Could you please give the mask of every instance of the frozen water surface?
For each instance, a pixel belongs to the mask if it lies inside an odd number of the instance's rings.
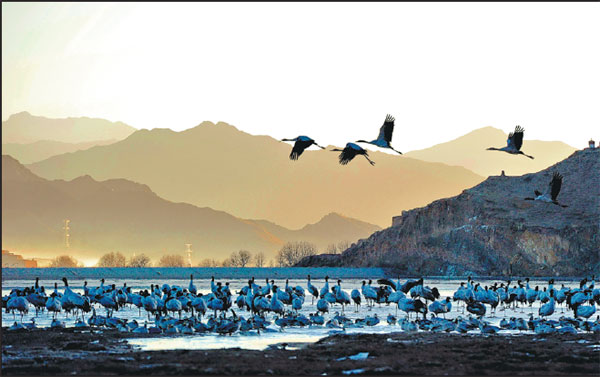
[[[245,333],[237,333],[231,336],[207,334],[175,335],[168,337],[164,335],[154,338],[143,338],[127,339],[130,343],[146,350],[179,349],[189,349],[238,348],[262,350],[272,344],[283,343],[305,343],[314,342],[331,334],[343,331],[322,326],[300,327],[286,327],[282,332],[274,322],[275,314],[268,314],[266,318],[272,322],[268,331],[257,334],[256,330]],[[399,319],[406,317],[405,313],[397,310],[396,304],[376,304],[372,310],[367,309],[363,296],[363,304],[357,313],[354,305],[345,308],[344,314],[352,320],[370,315],[378,314],[380,322],[377,326],[356,328],[346,328],[345,333],[389,333],[402,331],[399,325],[388,325],[386,318],[391,313]],[[186,289],[190,283],[188,279],[107,279],[105,285],[114,284],[121,288],[125,282],[134,292],[150,288],[150,284],[161,284],[178,285]],[[497,326],[504,317],[519,317],[528,319],[531,313],[537,318],[540,302],[536,301],[533,306],[506,310],[500,305],[496,313],[491,312],[488,304],[485,320]],[[424,285],[432,287],[437,287],[440,293],[440,300],[451,297],[464,279],[432,279],[424,278]],[[147,321],[150,328],[153,324],[154,319],[149,317],[142,309],[141,314],[135,306],[127,306],[114,313],[114,317],[136,320],[141,326]],[[289,280],[290,287],[303,286],[307,295],[300,313],[307,316],[316,312],[316,300],[313,304],[307,289],[306,278]],[[236,307],[235,302],[239,289],[247,285],[248,276],[242,279],[216,279],[223,282],[228,281],[233,295],[234,309],[238,315],[248,318],[249,313]],[[50,325],[53,317],[46,312],[37,315],[32,305],[22,321],[26,323],[35,318],[36,327],[46,327]],[[20,280],[4,280],[2,286],[2,296],[8,295],[11,289],[34,285],[34,281]],[[53,280],[40,280],[40,285],[44,286],[48,295],[52,293],[57,281],[59,293],[64,291],[64,284],[59,279]],[[466,317],[470,314],[463,311],[463,303],[452,302],[452,311],[446,314],[446,318],[451,319],[460,316]],[[344,278],[342,282],[342,289],[350,293],[352,289],[360,289],[363,279],[355,279]],[[575,288],[579,286],[579,280],[555,278],[554,287],[558,289],[564,283],[566,287]],[[547,319],[557,320],[562,316],[572,317],[572,311],[566,310],[565,306],[557,304],[555,313]],[[194,283],[199,291],[205,294],[210,293],[210,279],[194,279]],[[83,293],[83,279],[69,278],[69,285],[75,292]],[[15,321],[13,315],[2,312],[2,327],[10,327]],[[69,327],[74,325],[76,319],[61,312],[58,318]],[[342,310],[340,304],[330,306],[330,313],[324,316],[326,321]],[[540,286],[540,290],[547,286],[547,279],[530,281],[530,287]],[[505,280],[475,280],[482,286],[490,286],[497,282],[505,282]],[[325,280],[312,278],[311,282],[320,290]],[[88,286],[95,288],[100,285],[100,281],[88,279]],[[105,309],[95,303],[97,315],[106,315]],[[285,279],[274,278],[276,286],[285,287]],[[516,335],[519,331],[501,330],[499,334]],[[330,287],[337,283],[337,276],[330,276]],[[265,279],[256,279],[257,284],[264,285]],[[379,286],[373,276],[373,286]],[[479,333],[479,330],[473,330],[472,333]],[[413,312],[411,319],[416,318]],[[18,314],[16,320],[21,321]]]

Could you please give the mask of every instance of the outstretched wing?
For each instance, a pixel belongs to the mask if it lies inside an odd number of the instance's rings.
[[[345,165],[353,159],[356,155],[356,150],[352,148],[347,146],[340,154],[339,156],[339,160],[340,164]]]
[[[551,189],[551,197],[552,201],[556,201],[558,195],[560,191],[562,183],[562,179],[563,179],[562,175],[557,172],[554,172],[552,180],[550,183]]]
[[[289,157],[292,160],[297,160],[302,153],[307,148],[313,143],[312,139],[307,140],[303,140],[299,138],[295,143]]]
[[[510,149],[514,148],[514,133],[512,132],[510,132],[507,139],[507,147]]]
[[[517,150],[520,150],[522,146],[523,141],[524,129],[521,127],[517,125],[515,129],[514,133],[511,139],[514,146]]]
[[[394,126],[394,124],[395,118],[389,114],[388,113],[385,120],[383,125],[381,126],[378,138],[380,140],[384,140],[389,143],[391,142]]]
[[[385,278],[381,279],[378,279],[377,282],[378,284],[385,285],[392,287],[395,290],[397,290],[396,283],[389,279]]]

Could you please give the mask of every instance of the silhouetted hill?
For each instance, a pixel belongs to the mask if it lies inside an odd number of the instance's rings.
[[[75,118],[62,118],[56,119],[30,115],[28,112],[21,112],[10,116],[7,120],[2,122],[2,143],[15,143],[24,144],[44,140],[56,141],[66,143],[73,143],[96,142],[100,140],[121,140],[133,133],[136,129],[121,122],[111,122],[103,119],[83,117]]]
[[[503,169],[507,175],[519,175],[536,172],[564,159],[573,153],[576,149],[562,142],[554,141],[525,140],[522,149],[525,153],[535,156],[533,160],[523,156],[511,155],[505,152],[489,151],[485,149],[491,146],[498,147],[506,146],[507,135],[504,131],[491,127],[485,127],[473,131],[452,141],[436,145],[426,149],[408,152],[405,156],[432,162],[440,162],[450,165],[462,166],[482,176],[499,175]],[[527,129],[525,134],[527,138]]]
[[[198,126],[181,132],[175,132],[168,129],[139,130],[124,140],[113,144],[53,157],[28,166],[34,173],[49,179],[72,179],[78,176],[88,174],[98,180],[123,178],[147,184],[160,196],[173,201],[180,201],[222,210],[242,218],[265,219],[290,228],[297,228],[316,221],[328,213],[335,212],[383,226],[389,225],[392,216],[402,210],[425,205],[433,200],[458,194],[462,190],[480,182],[483,178],[461,167],[454,167],[378,152],[370,153],[377,166],[371,166],[360,156],[346,166],[338,164],[338,154],[327,150],[306,151],[297,162],[288,159],[292,146],[267,136],[253,136],[225,123],[204,122]]]
[[[447,275],[502,275],[511,273],[516,275],[577,276],[600,272],[600,149],[587,149],[574,153],[568,158],[540,172],[516,177],[494,176],[455,197],[436,201],[425,207],[403,212],[401,216],[394,218],[394,226],[375,233],[367,239],[361,240],[337,257],[315,258],[303,261],[300,265],[366,266],[393,267],[401,274]],[[569,206],[564,208],[552,204],[535,201],[525,201],[524,197],[532,197],[534,189],[545,192],[555,170],[564,176],[558,201]]]
[[[110,140],[105,140],[77,143],[67,143],[49,140],[42,140],[27,144],[11,143],[2,144],[2,154],[8,154],[24,164],[27,164],[41,161],[53,156],[73,152],[79,150],[84,150],[99,145],[106,145],[111,144],[117,141],[115,138]]]
[[[128,255],[134,252],[145,253],[155,259],[166,253],[183,253],[185,243],[193,243],[195,262],[205,258],[223,259],[235,250],[246,249],[252,252],[263,251],[270,258],[287,240],[308,240],[323,248],[330,243],[344,240],[353,241],[368,236],[379,227],[333,213],[318,223],[308,226],[309,231],[286,229],[267,222],[240,219],[224,212],[183,203],[174,203],[160,198],[146,185],[123,179],[112,179],[100,182],[87,175],[78,177],[70,181],[58,180],[51,181],[38,177],[10,156],[2,155],[2,248],[30,252],[38,256],[51,256],[65,252],[62,225],[64,219],[71,219],[71,247],[69,252],[77,257],[96,258],[106,252],[118,250]]]

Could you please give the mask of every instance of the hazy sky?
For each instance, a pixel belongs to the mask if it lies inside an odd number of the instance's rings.
[[[448,3],[224,3],[150,3],[146,4],[2,3],[2,119],[22,110],[50,117],[87,116],[123,121],[137,128],[166,127],[181,131],[205,121],[225,121],[251,134],[268,134],[278,138],[305,134],[326,145],[375,138],[387,112],[397,117],[393,145],[404,152],[452,139],[474,129],[489,125],[509,131],[518,123],[526,129],[525,139],[561,140],[580,148],[592,137],[600,140],[600,3]]]

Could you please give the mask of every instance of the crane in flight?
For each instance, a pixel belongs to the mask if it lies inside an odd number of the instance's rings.
[[[306,136],[299,136],[293,139],[283,139],[280,141],[293,141],[295,142],[289,157],[292,160],[298,160],[299,157],[304,151],[306,149],[312,145],[314,145],[322,149],[326,149],[319,145],[312,139]]]
[[[520,150],[523,143],[524,129],[518,125],[517,125],[514,132],[511,132],[508,136],[507,142],[507,146],[502,148],[489,147],[487,150],[502,151],[512,154],[520,154],[525,156],[531,159],[534,159],[534,157],[526,154]]]
[[[355,156],[359,155],[363,155],[368,161],[371,165],[375,165],[375,162],[369,159],[367,151],[358,145],[354,143],[347,143],[345,149],[341,149],[335,148],[330,151],[337,151],[341,152],[339,156],[339,162],[341,165],[345,165],[352,160]]]
[[[384,123],[381,127],[377,139],[371,141],[361,140],[355,141],[358,143],[366,143],[374,145],[379,147],[384,148],[390,149],[400,154],[403,154],[391,146],[391,141],[394,128],[394,124],[395,118],[389,114],[388,114],[385,119]]]
[[[539,190],[534,190],[535,198],[529,197],[524,200],[534,200],[543,202],[547,203],[551,203],[565,208],[568,205],[563,205],[558,202],[557,199],[561,189],[563,176],[559,172],[554,172],[552,179],[549,184],[546,192],[542,194]]]

